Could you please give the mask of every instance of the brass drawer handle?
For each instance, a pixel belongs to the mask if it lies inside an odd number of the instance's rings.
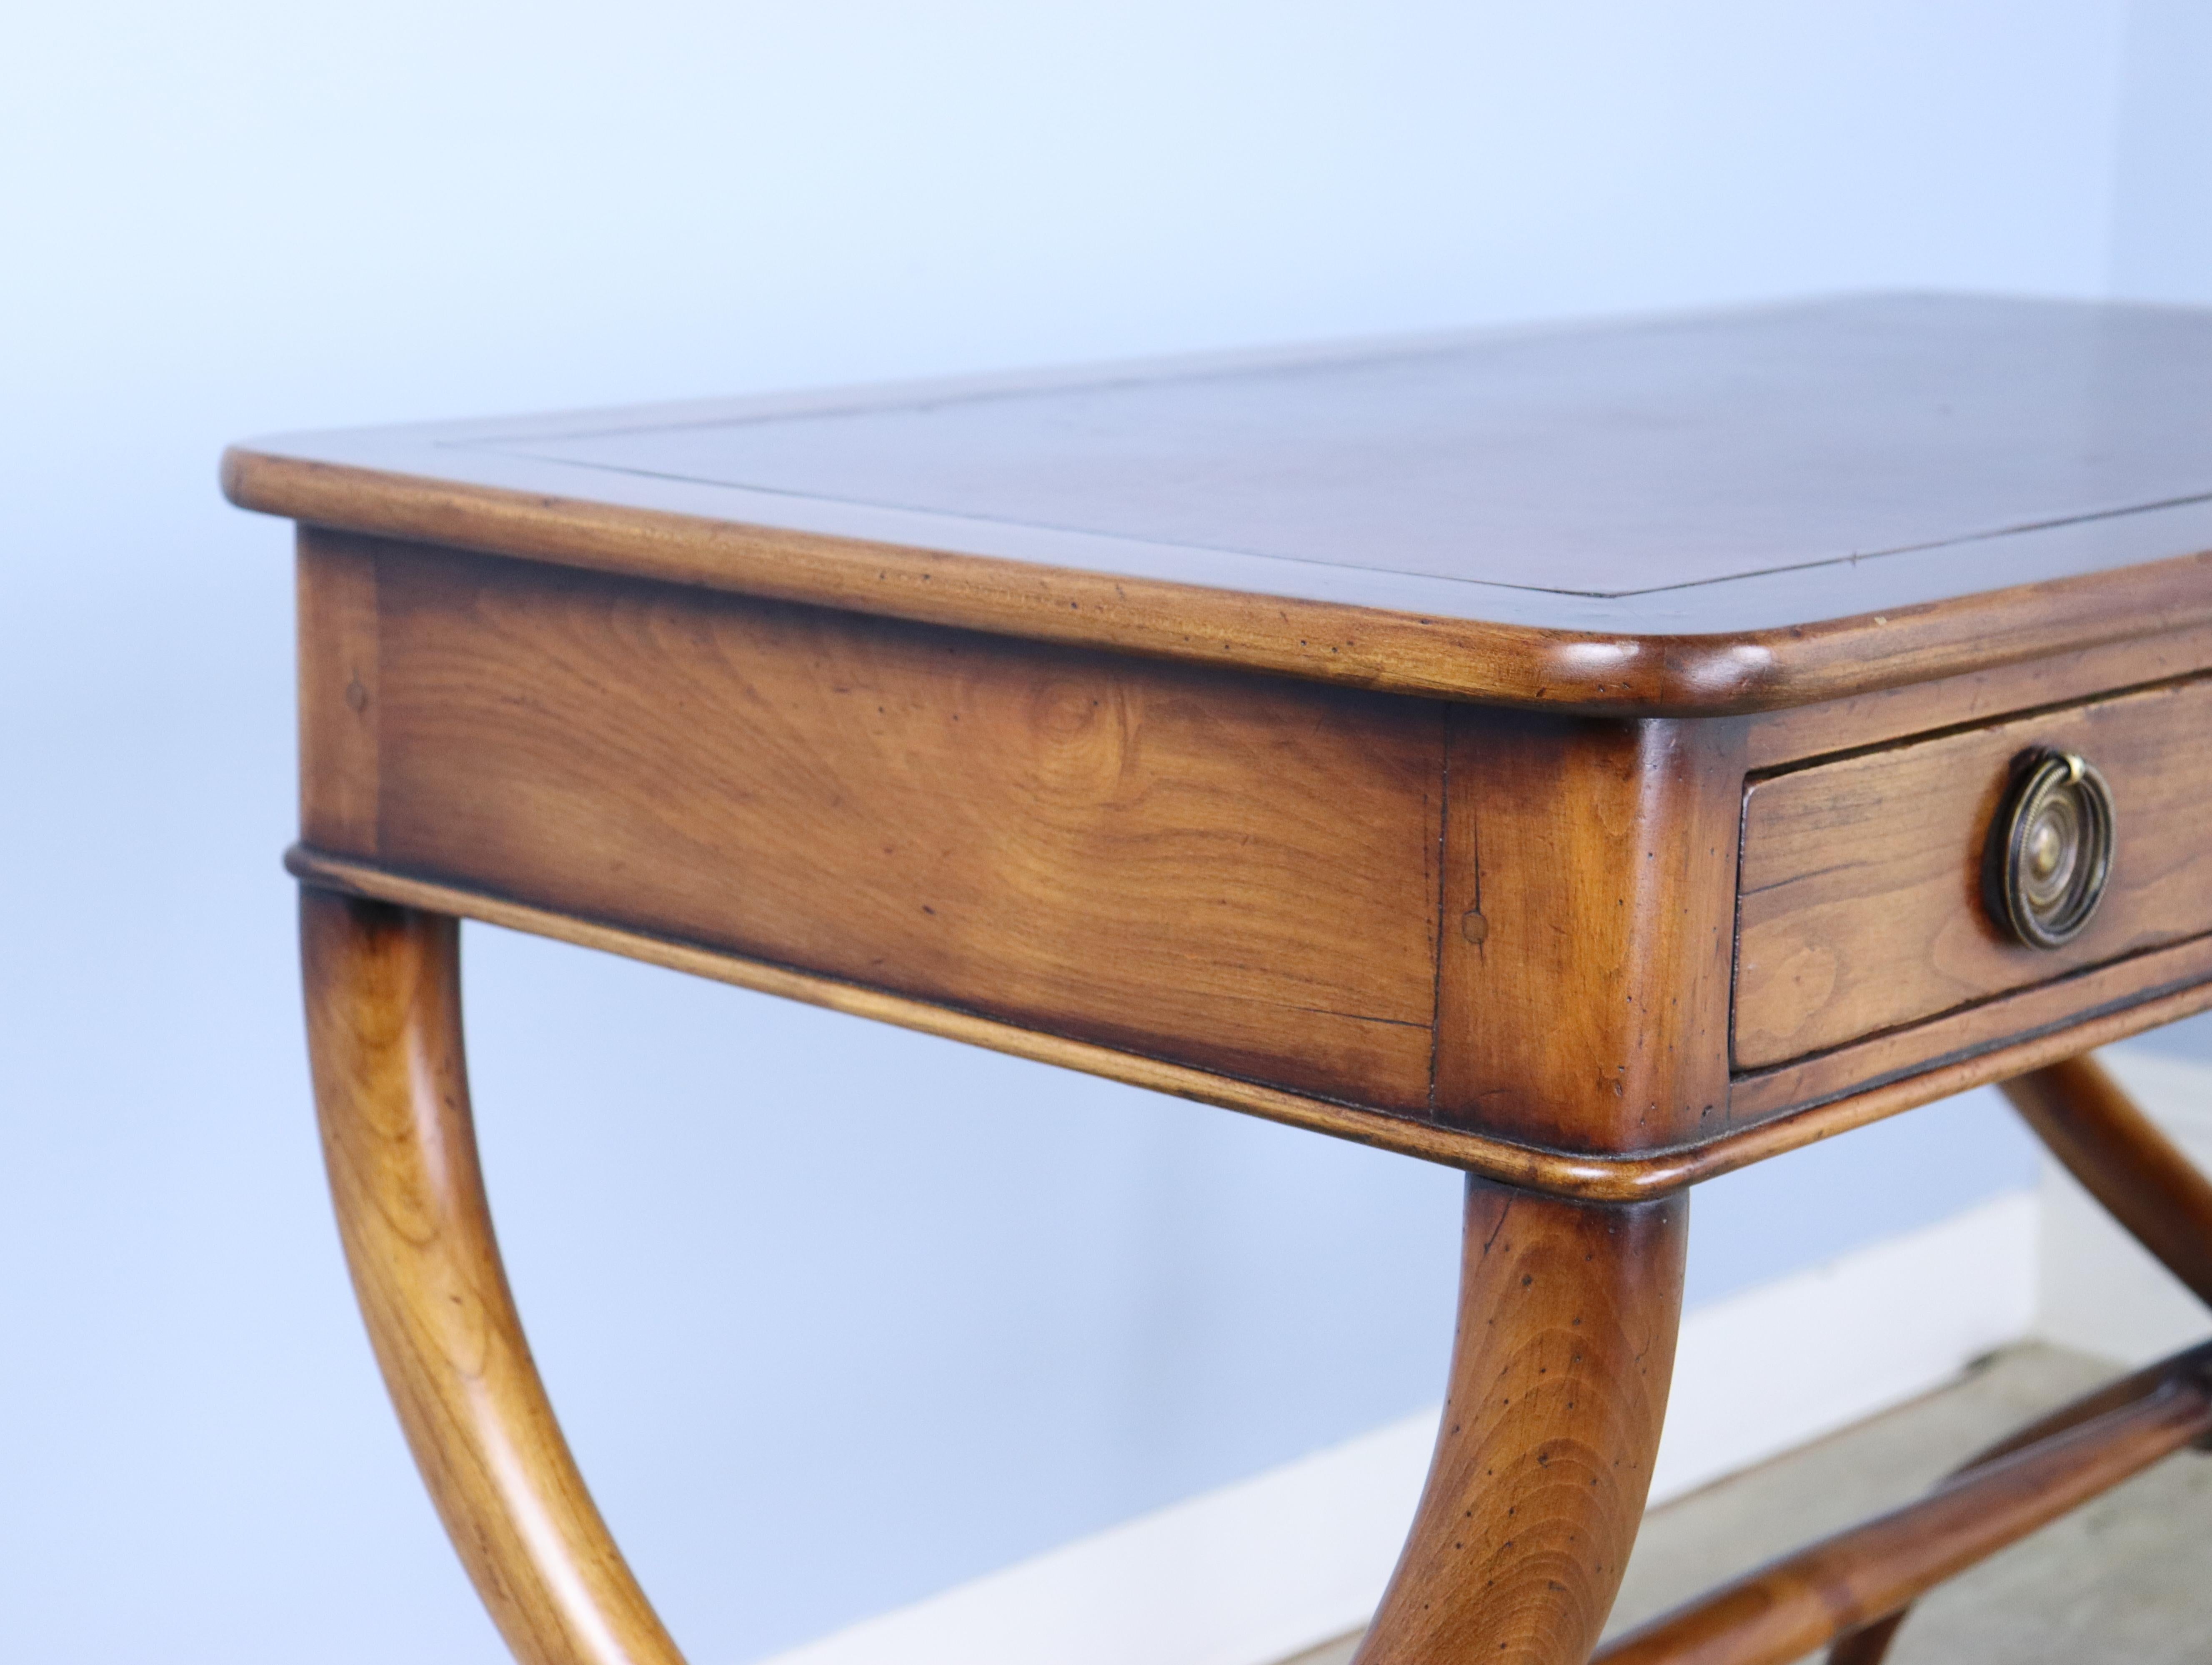
[[[2063,945],[2086,927],[2105,894],[2112,861],[2114,814],[2110,790],[2100,774],[2076,754],[2039,750],[2018,760],[2019,775],[1992,829],[1987,900],[1990,914],[2014,939],[2029,946],[2049,949]]]

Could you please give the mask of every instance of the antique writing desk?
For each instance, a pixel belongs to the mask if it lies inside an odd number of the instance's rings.
[[[1433,1471],[1363,1661],[1584,1660],[1596,1640],[1638,1524],[1669,1383],[1692,1183],[1991,1080],[2151,1251],[2212,1298],[2212,1191],[2080,1054],[2212,1000],[2212,313],[1941,298],[1877,298],[1711,316],[769,400],[291,438],[234,448],[224,465],[233,501],[299,521],[303,927],[309,1031],[329,1168],[354,1282],[412,1447],[460,1553],[514,1650],[528,1662],[676,1661],[568,1457],[507,1291],[477,1170],[462,1061],[455,921],[478,918],[1048,1060],[1461,1168],[1469,1176],[1459,1335]],[[2052,1416],[1909,1508],[1782,1559],[1607,1648],[1608,1660],[1785,1661],[1833,1639],[1842,1659],[1876,1660],[1909,1601],[1931,1583],[2212,1429],[2212,1361],[2199,1349]]]

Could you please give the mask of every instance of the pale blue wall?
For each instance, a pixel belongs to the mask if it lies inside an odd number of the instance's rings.
[[[427,5],[232,4],[81,4],[11,16],[0,70],[0,1600],[10,1655],[90,1661],[492,1661],[496,1648],[420,1498],[348,1303],[312,1148],[291,971],[289,574],[283,529],[224,508],[211,483],[219,445],[251,430],[682,395],[1890,283],[2090,295],[2142,266],[2201,284],[2203,259],[2138,230],[2203,178],[2143,133],[2156,99],[2212,62],[2124,64],[2125,7],[2112,3],[1456,4]],[[740,1660],[1373,1425],[1436,1396],[1449,1321],[1455,1187],[1419,1165],[541,944],[475,932],[468,978],[488,1159],[520,1292],[586,1464],[647,1580],[700,1662]],[[1985,1103],[1938,1109],[1701,1193],[1695,1294],[1717,1294],[2023,1181],[2025,1146]]]

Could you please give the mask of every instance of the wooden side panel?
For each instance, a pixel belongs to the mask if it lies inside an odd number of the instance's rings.
[[[1727,1032],[1743,728],[1729,720],[1609,721],[1461,707],[1454,714],[1449,765],[1445,919],[1439,975],[1437,1091],[1438,1120],[1536,1144],[1588,1151],[1627,1151],[1667,1145],[1721,1130],[1728,1108]]]
[[[2212,680],[2173,684],[1821,763],[1756,783],[1747,794],[1734,1057],[1741,1069],[1767,1067],[2212,929]],[[2116,854],[2108,893],[2081,936],[2056,951],[2017,945],[1990,921],[1980,895],[1983,850],[2016,755],[2040,744],[2080,752],[2104,773],[2116,800]]]
[[[377,552],[381,541],[302,527],[299,535],[296,561],[301,836],[310,844],[333,852],[369,858],[377,855],[379,683]]]
[[[388,547],[380,557],[382,859],[557,908],[974,1008],[1030,1025],[1402,1111],[1427,1108],[1433,1012],[1443,709],[1427,702],[1141,660],[513,562]]]

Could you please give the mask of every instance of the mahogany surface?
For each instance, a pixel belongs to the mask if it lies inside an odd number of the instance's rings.
[[[1929,296],[1859,298],[1735,313],[785,398],[270,439],[233,448],[224,475],[234,501],[301,521],[1029,636],[1462,697],[1676,713],[1775,708],[1954,674],[2212,621],[2212,318],[2184,309]]]
[[[348,1258],[388,1383],[448,1528],[518,1656],[537,1662],[677,1659],[588,1503],[507,1300],[470,1142],[453,960],[457,918],[484,919],[1462,1167],[1471,1187],[1451,1405],[1413,1538],[1362,1656],[1369,1665],[1492,1656],[1582,1665],[1602,1624],[1640,1509],[1668,1386],[1687,1185],[1977,1085],[2023,1074],[2015,1099],[2124,1224],[2197,1286],[2212,1279],[2212,1194],[2075,1054],[2212,1004],[2212,312],[1948,297],[1871,297],[1733,313],[699,405],[299,437],[234,447],[223,476],[235,501],[298,520],[303,915],[317,1092]],[[1692,1658],[1766,1659],[1895,1612],[1929,1582],[2200,1431],[2212,1410],[2194,1374],[1980,1467],[1919,1505],[1770,1570],[1684,1622]],[[2077,749],[2112,782],[2117,855],[2100,914],[2058,951],[2010,943],[1977,885],[2011,771],[2034,747]]]

